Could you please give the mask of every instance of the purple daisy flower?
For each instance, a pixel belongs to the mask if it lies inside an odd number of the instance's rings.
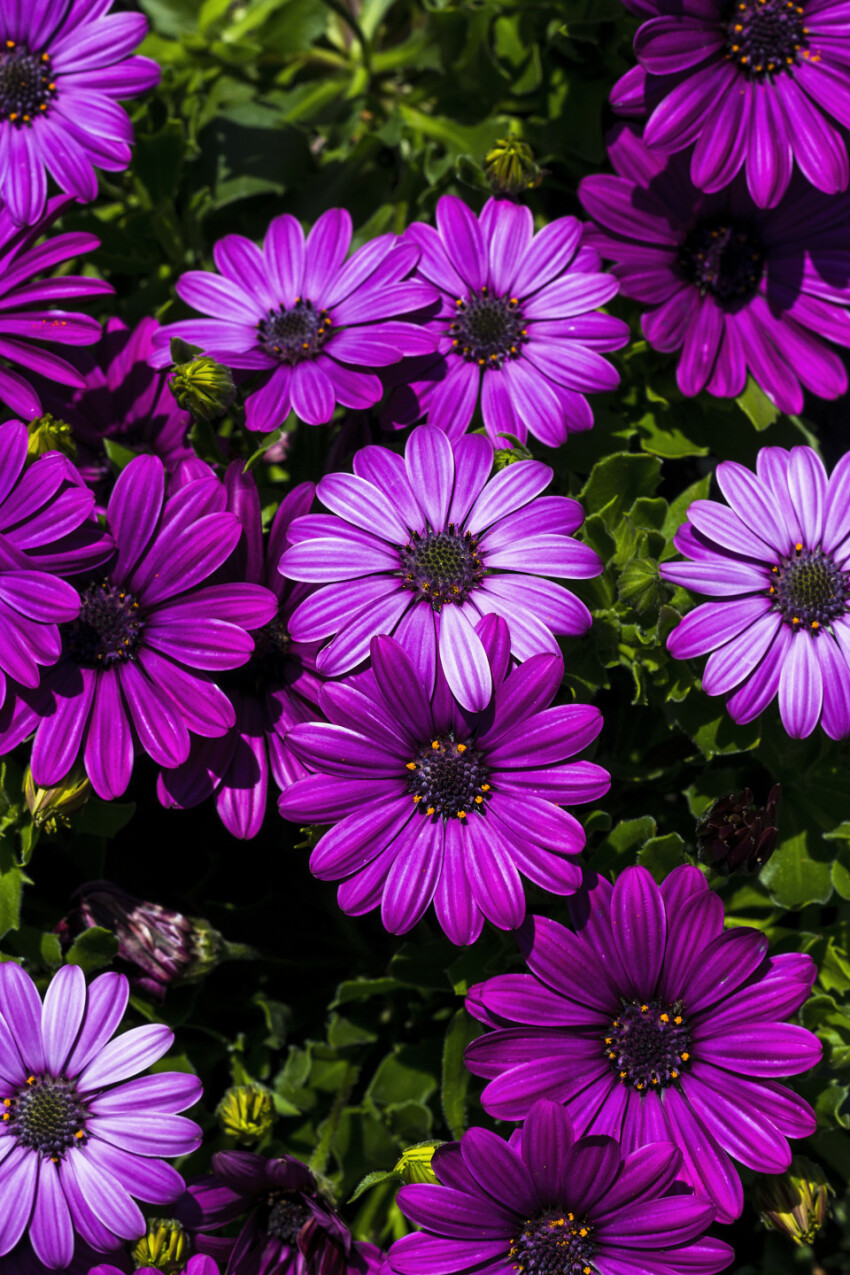
[[[285,583],[277,568],[292,520],[306,513],[313,501],[314,484],[305,482],[286,495],[271,525],[267,546],[263,546],[261,505],[253,475],[243,473],[242,461],[233,462],[224,475],[229,507],[239,518],[244,533],[230,562],[237,579],[267,586],[279,600],[276,616],[253,636],[255,648],[249,661],[235,672],[218,674],[217,682],[233,706],[235,725],[225,734],[212,739],[194,739],[187,761],[159,775],[158,794],[163,806],[190,808],[213,795],[221,821],[234,836],[247,839],[258,835],[266,812],[269,770],[279,791],[309,772],[284,741],[287,731],[297,723],[319,719],[318,696],[322,680],[315,671],[319,643],[299,644],[289,638],[289,620],[293,610],[310,592],[306,586]]]
[[[691,611],[668,638],[668,648],[677,659],[689,659],[711,652],[703,676],[703,688],[710,696],[731,693],[726,705],[735,722],[751,722],[777,695],[783,725],[790,736],[804,739],[820,721],[828,736],[837,739],[850,735],[850,453],[844,455],[829,478],[819,457],[810,447],[798,446],[789,450],[772,446],[759,451],[756,474],[736,462],[724,461],[716,467],[717,482],[730,508],[709,500],[694,501],[673,543],[691,562],[662,563],[661,574],[669,582],[718,598]]]
[[[34,248],[40,237],[73,201],[68,195],[49,200],[44,216],[30,229],[17,228],[7,207],[0,203],[0,402],[5,403],[11,411],[27,420],[43,414],[39,396],[22,374],[8,365],[13,364],[62,384],[79,387],[85,384],[82,374],[66,360],[42,347],[41,342],[70,345],[88,345],[98,340],[101,330],[98,322],[86,314],[55,308],[56,302],[114,293],[112,286],[103,280],[81,276],[65,275],[36,282],[33,277],[76,256],[96,249],[101,243],[94,235],[78,232],[60,234]],[[0,155],[6,125],[0,119]],[[0,85],[3,72],[0,62]]]
[[[488,199],[478,219],[460,198],[444,195],[436,205],[437,229],[420,222],[408,227],[404,237],[422,250],[416,274],[439,289],[440,311],[428,324],[438,341],[436,357],[401,367],[394,379],[404,381],[388,405],[388,417],[395,425],[407,425],[423,417],[455,438],[466,431],[478,403],[490,438],[509,433],[525,441],[529,431],[549,447],[563,444],[569,432],[590,429],[594,419],[585,394],[617,387],[619,374],[599,352],[619,349],[629,341],[628,326],[619,319],[595,312],[618,292],[617,279],[603,271],[596,250],[582,245],[582,224],[573,217],[558,218],[535,236],[530,209],[506,200]]]
[[[317,773],[297,781],[280,797],[279,810],[290,820],[335,824],[313,850],[309,867],[320,880],[345,880],[337,892],[341,909],[355,916],[381,905],[381,920],[390,933],[406,933],[420,920],[433,900],[437,918],[450,940],[459,945],[475,942],[486,918],[503,930],[518,927],[526,913],[521,874],[550,892],[567,896],[579,888],[582,873],[574,859],[586,842],[581,824],[561,806],[595,800],[608,791],[611,776],[592,761],[562,763],[594,741],[603,724],[598,708],[582,704],[549,707],[564,677],[561,655],[535,655],[510,673],[510,645],[506,622],[491,615],[480,622],[477,632],[492,670],[494,691],[491,705],[483,713],[469,714],[456,703],[440,669],[432,695],[409,654],[393,638],[378,636],[371,643],[372,669],[346,684],[326,684],[319,700],[329,722],[296,726],[286,738],[290,748]]]
[[[157,457],[140,455],[123,470],[110,497],[105,520],[115,548],[110,562],[83,588],[79,619],[63,627],[62,655],[33,692],[23,688],[0,709],[0,752],[8,752],[35,730],[31,764],[35,784],[48,787],[60,781],[80,757],[96,792],[106,800],[121,795],[128,785],[138,747],[163,767],[176,766],[189,755],[189,730],[206,736],[223,734],[235,724],[232,703],[211,681],[208,673],[245,664],[255,647],[248,631],[269,622],[277,609],[275,594],[257,584],[205,584],[232,552],[242,530],[236,517],[225,510],[225,490],[211,475],[188,483],[166,498],[164,467]]]
[[[828,197],[796,180],[779,207],[764,212],[753,203],[740,178],[717,194],[705,195],[692,184],[683,156],[664,157],[653,153],[630,126],[615,129],[607,150],[618,175],[593,175],[580,182],[580,199],[600,228],[589,237],[604,256],[614,261],[623,294],[654,307],[642,317],[643,332],[651,346],[666,353],[682,349],[677,371],[678,387],[688,396],[705,389],[722,398],[742,393],[748,370],[777,407],[792,414],[802,411],[804,387],[823,398],[835,398],[847,390],[847,373],[841,358],[826,342],[850,346],[850,291],[847,280],[846,224],[850,213],[850,195]]]
[[[568,1113],[556,1102],[540,1100],[530,1108],[522,1130],[507,1142],[489,1130],[473,1127],[458,1141],[438,1147],[431,1163],[440,1183],[402,1186],[396,1199],[403,1213],[424,1230],[398,1239],[389,1250],[389,1267],[400,1275],[462,1275],[466,1272],[516,1273],[526,1275],[705,1275],[725,1269],[735,1257],[731,1246],[703,1235],[715,1214],[708,1200],[669,1193],[681,1163],[681,1154],[665,1140],[625,1154],[612,1136],[577,1138]]]
[[[104,1275],[126,1275],[132,1268],[123,1253],[110,1255],[113,1261],[119,1261],[121,1265],[97,1266],[102,1253],[96,1252],[83,1242],[78,1240],[71,1263],[58,1269],[58,1275]],[[28,1239],[24,1238],[9,1254],[0,1258],[0,1275],[46,1275],[48,1271],[56,1275],[56,1268],[48,1267],[37,1258]]]
[[[221,1275],[219,1266],[211,1257],[201,1254],[197,1254],[190,1258],[185,1266],[181,1266],[173,1275]],[[124,1275],[124,1269],[110,1264],[101,1264],[91,1268],[86,1267],[86,1275]],[[157,1275],[157,1268],[146,1266],[136,1268],[135,1275]],[[0,1275],[4,1275],[1,1268]]]
[[[845,0],[624,0],[628,8],[647,20],[638,30],[634,43],[639,65],[622,77],[612,91],[611,102],[621,114],[649,116],[644,133],[647,144],[663,152],[678,152],[694,145],[689,167],[694,184],[709,193],[722,190],[744,166],[751,197],[760,208],[776,206],[789,186],[795,161],[806,180],[829,195],[846,189],[850,173],[843,128],[850,126],[850,37]]]
[[[295,519],[290,529],[290,546],[281,557],[280,570],[289,578],[323,585],[293,611],[289,632],[299,643],[334,638],[318,656],[317,667],[328,677],[349,671],[367,657],[372,636],[391,633],[421,649],[427,669],[425,695],[433,689],[438,643],[448,684],[461,705],[475,712],[484,708],[492,695],[490,671],[475,627],[483,614],[500,614],[509,624],[512,655],[521,661],[536,653],[560,651],[555,636],[586,633],[592,620],[588,608],[563,586],[540,578],[544,574],[576,579],[594,577],[603,569],[596,552],[570,535],[583,523],[583,511],[576,500],[553,496],[538,498],[553,478],[550,467],[528,460],[507,467],[491,478],[493,447],[481,434],[449,440],[441,430],[424,425],[411,433],[403,458],[379,446],[363,447],[353,458],[354,475],[336,473],[322,478],[315,494],[332,513]]]
[[[0,1253],[7,1255],[26,1233],[39,1260],[52,1270],[71,1264],[76,1234],[99,1253],[116,1247],[122,1240],[139,1238],[145,1231],[145,1220],[133,1197],[155,1204],[172,1203],[185,1189],[179,1173],[157,1157],[179,1157],[200,1146],[202,1132],[194,1122],[175,1114],[195,1104],[202,1090],[197,1076],[171,1071],[127,1081],[161,1058],[173,1042],[173,1032],[161,1023],[132,1029],[110,1042],[127,1006],[129,990],[125,976],[107,972],[87,986],[80,967],[65,966],[55,975],[42,1002],[30,977],[14,961],[0,965],[0,1085],[3,1114],[0,1124],[0,1167],[4,1204],[0,1228]]]
[[[48,172],[63,191],[84,203],[97,197],[96,167],[119,172],[129,166],[133,130],[128,117],[114,100],[131,97],[156,85],[161,75],[157,64],[148,58],[130,55],[146,34],[148,25],[142,14],[124,13],[109,15],[113,0],[42,0],[37,4],[4,4],[0,18],[0,192],[17,224],[33,224],[44,212]]]
[[[132,330],[116,317],[109,320],[96,347],[76,353],[72,360],[84,382],[79,388],[70,390],[40,378],[35,382],[45,410],[70,425],[77,451],[75,462],[88,485],[97,493],[100,503],[105,504],[114,480],[104,445],[106,439],[130,450],[158,455],[169,472],[194,454],[185,439],[192,420],[188,412],[178,407],[164,373],[153,369],[148,365],[158,324],[153,318],[145,318]]]
[[[223,1151],[213,1155],[213,1174],[190,1185],[175,1211],[182,1224],[193,1235],[196,1248],[226,1263],[225,1275],[375,1275],[383,1255],[374,1245],[353,1241],[349,1229],[322,1194],[309,1167],[288,1154],[271,1160],[247,1151]],[[215,1237],[208,1234],[248,1213],[237,1240]]]
[[[817,973],[809,956],[794,953],[767,958],[767,937],[748,926],[723,931],[724,907],[696,866],[677,867],[659,887],[644,867],[628,867],[613,886],[598,878],[572,932],[546,918],[532,917],[518,937],[531,973],[498,976],[469,990],[469,1011],[497,1030],[472,1042],[465,1057],[470,1070],[489,1079],[481,1100],[487,1112],[499,1118],[521,1120],[539,1097],[549,1097],[565,1104],[579,1133],[617,1137],[627,1152],[657,1141],[673,1141],[684,1157],[679,1176],[715,1203],[719,1221],[732,1221],[743,1209],[742,1186],[732,1160],[762,1172],[781,1173],[792,1159],[787,1137],[808,1137],[815,1129],[815,1115],[807,1103],[774,1079],[807,1070],[820,1059],[822,1046],[813,1032],[781,1021],[802,1006]]]
[[[233,233],[218,241],[212,254],[220,276],[201,270],[183,274],[175,287],[182,300],[211,318],[180,321],[161,330],[154,339],[156,367],[170,365],[169,340],[174,335],[203,348],[206,353],[231,368],[263,372],[260,386],[246,399],[246,427],[267,432],[283,424],[291,409],[309,425],[328,423],[337,404],[356,409],[373,406],[382,396],[382,383],[373,370],[395,363],[404,356],[432,352],[436,340],[422,325],[399,319],[434,303],[436,295],[432,287],[410,276],[420,255],[418,249],[389,233],[375,238],[346,258],[352,237],[352,219],[345,209],[331,209],[320,215],[305,241],[300,223],[288,213],[273,219],[261,250],[248,239]]]

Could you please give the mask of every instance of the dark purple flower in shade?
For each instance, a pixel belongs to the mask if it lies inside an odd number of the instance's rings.
[[[78,1240],[71,1263],[58,1269],[58,1275],[127,1275],[133,1268],[123,1253],[110,1253],[110,1263],[118,1264],[97,1265],[104,1254],[96,1252],[83,1242]],[[36,1256],[28,1239],[24,1238],[9,1254],[0,1258],[0,1275],[48,1275],[57,1275],[57,1268],[47,1266]]]
[[[185,1266],[182,1266],[176,1275],[222,1275],[219,1266],[211,1257],[201,1254],[197,1254],[189,1258]],[[111,1264],[101,1264],[91,1268],[86,1268],[85,1275],[124,1275],[124,1271]],[[146,1266],[136,1268],[135,1275],[157,1275],[157,1268]],[[29,1272],[21,1272],[21,1275],[29,1275]],[[37,1275],[34,1270],[31,1275]],[[0,1268],[0,1275],[4,1274]],[[84,1275],[81,1268],[80,1275]]]
[[[109,320],[96,347],[76,352],[72,359],[84,382],[78,389],[68,389],[40,378],[35,382],[45,410],[70,425],[76,449],[76,464],[88,485],[97,492],[99,500],[105,504],[112,485],[112,472],[104,445],[107,440],[131,451],[157,454],[168,471],[194,454],[185,439],[191,423],[189,413],[179,408],[167,384],[166,373],[153,370],[148,361],[153,349],[152,339],[159,326],[153,318],[145,318],[131,330],[117,317]]]
[[[563,444],[569,432],[590,429],[594,418],[585,394],[615,388],[620,378],[600,352],[618,349],[628,343],[628,327],[621,320],[595,311],[618,293],[617,279],[603,271],[596,250],[582,245],[582,224],[573,217],[558,218],[534,236],[532,214],[527,207],[504,200],[489,199],[478,219],[458,197],[444,195],[437,204],[436,228],[416,222],[405,232],[405,238],[422,250],[416,274],[439,289],[440,311],[427,325],[438,340],[438,355],[392,371],[392,378],[403,383],[388,404],[389,420],[404,426],[424,417],[454,438],[466,432],[478,404],[491,440],[507,432],[524,442],[529,431],[549,447]]]
[[[296,643],[289,635],[289,619],[294,609],[310,593],[307,586],[285,582],[277,569],[292,519],[305,514],[313,502],[314,484],[306,482],[288,492],[276,514],[264,547],[260,501],[253,475],[243,473],[243,462],[233,462],[224,477],[229,507],[238,517],[244,531],[226,571],[236,579],[266,586],[278,599],[277,613],[263,628],[253,633],[255,648],[248,662],[236,671],[219,673],[217,683],[232,703],[236,724],[226,734],[210,739],[194,738],[188,759],[178,767],[160,774],[157,791],[164,806],[190,808],[213,795],[223,825],[237,838],[252,838],[260,831],[266,810],[269,773],[280,791],[309,771],[285,743],[285,735],[294,724],[319,718],[318,695],[322,680],[315,670],[319,643]]]
[[[621,114],[649,116],[644,134],[648,144],[661,152],[677,152],[693,146],[689,172],[695,185],[709,192],[721,191],[744,166],[750,195],[759,207],[776,206],[788,187],[795,161],[805,179],[827,194],[845,190],[850,174],[843,128],[850,126],[850,32],[844,0],[624,0],[628,8],[647,20],[639,29],[634,42],[639,65],[624,75],[612,91],[611,102]]]
[[[580,887],[581,871],[574,859],[586,842],[581,824],[561,806],[595,800],[609,790],[609,773],[590,761],[563,762],[592,743],[603,724],[598,708],[583,704],[549,707],[564,677],[560,655],[535,655],[510,673],[510,645],[506,622],[491,615],[480,622],[477,632],[492,670],[494,690],[491,704],[482,713],[470,714],[456,703],[440,669],[431,695],[421,670],[395,639],[379,635],[371,643],[372,669],[346,683],[325,685],[319,702],[329,722],[295,726],[286,741],[315,773],[292,784],[280,798],[279,809],[287,819],[334,824],[313,850],[309,866],[320,880],[341,880],[337,898],[344,912],[358,916],[381,904],[381,920],[390,933],[407,933],[433,903],[439,923],[453,943],[470,944],[479,936],[485,917],[501,929],[514,929],[526,915],[521,875],[554,894],[570,895]]]
[[[423,326],[400,318],[434,303],[436,294],[429,285],[411,276],[420,251],[389,233],[375,238],[346,258],[352,236],[351,216],[344,209],[330,209],[321,215],[305,240],[300,223],[288,213],[272,220],[262,250],[243,236],[231,234],[216,243],[213,254],[219,275],[199,270],[185,273],[175,286],[180,298],[211,318],[178,321],[157,333],[155,364],[164,368],[170,363],[169,340],[179,336],[233,369],[261,371],[261,384],[246,400],[247,429],[269,431],[282,424],[292,408],[305,423],[316,425],[330,421],[336,404],[355,409],[370,407],[382,396],[382,383],[373,370],[398,362],[403,356],[432,352],[436,341]]]
[[[79,619],[63,627],[63,654],[32,692],[22,689],[0,709],[0,751],[7,752],[35,730],[31,767],[36,785],[53,786],[81,758],[95,791],[107,800],[122,794],[129,782],[137,748],[162,766],[176,766],[188,757],[190,731],[207,736],[223,734],[235,724],[232,704],[208,674],[245,664],[255,647],[248,630],[265,625],[276,612],[276,598],[272,592],[256,584],[205,584],[230,554],[240,536],[239,520],[225,509],[224,487],[210,475],[186,483],[166,498],[164,467],[156,456],[138,456],[122,471],[110,498],[105,521],[115,546],[111,560],[81,589],[82,603]]]
[[[577,933],[543,917],[531,918],[519,935],[530,973],[498,976],[471,989],[466,1006],[495,1030],[472,1043],[465,1057],[470,1070],[489,1079],[482,1098],[486,1111],[499,1118],[521,1120],[541,1096],[565,1103],[578,1133],[618,1137],[626,1153],[652,1142],[671,1141],[680,1148],[684,1164],[677,1175],[715,1203],[719,1220],[729,1222],[741,1213],[742,1187],[732,1159],[761,1172],[780,1173],[792,1159],[787,1137],[808,1137],[815,1129],[815,1115],[806,1102],[774,1079],[807,1070],[819,1060],[822,1046],[813,1032],[781,1021],[804,1003],[817,972],[809,956],[794,953],[767,958],[767,937],[748,926],[723,931],[723,904],[697,868],[688,864],[675,869],[659,887],[644,867],[626,868],[613,888],[600,878],[576,910]]]
[[[33,224],[45,207],[48,172],[62,191],[85,203],[97,197],[96,167],[119,172],[129,166],[133,130],[128,116],[115,102],[147,90],[159,82],[158,64],[145,57],[129,56],[147,33],[147,20],[139,13],[108,14],[113,0],[42,0],[38,4],[4,3],[0,16],[0,192],[17,224]]]
[[[0,402],[26,420],[42,415],[39,396],[26,379],[26,372],[38,373],[60,384],[78,387],[85,383],[81,373],[61,356],[43,348],[43,343],[66,345],[88,345],[98,340],[101,331],[99,322],[87,315],[56,307],[65,301],[113,293],[112,285],[97,278],[69,275],[37,281],[33,277],[74,257],[99,247],[99,240],[91,234],[76,232],[61,234],[35,247],[36,242],[73,201],[68,195],[49,200],[44,216],[29,229],[16,227],[8,208],[0,202]],[[6,124],[0,121],[0,157]],[[24,376],[11,365],[24,369]],[[3,73],[0,61],[0,85]]]
[[[422,649],[426,669],[425,696],[433,688],[438,644],[448,684],[461,705],[473,711],[484,709],[492,693],[491,675],[475,627],[483,614],[500,614],[508,622],[513,657],[521,660],[539,652],[559,653],[555,634],[581,635],[592,622],[587,607],[562,586],[540,577],[550,575],[576,579],[597,576],[603,567],[595,551],[571,537],[584,518],[576,500],[539,494],[551,483],[552,469],[532,460],[509,466],[491,478],[494,448],[481,434],[450,440],[440,430],[424,425],[410,434],[404,459],[380,446],[363,447],[353,458],[354,474],[331,474],[320,480],[315,493],[331,513],[295,519],[279,569],[289,578],[322,585],[291,614],[290,633],[301,643],[334,637],[317,658],[318,669],[328,677],[347,672],[366,658],[374,634],[389,633]]]
[[[711,652],[702,677],[703,689],[710,695],[729,694],[727,708],[735,722],[751,722],[777,695],[783,726],[794,739],[809,736],[819,722],[832,739],[850,735],[850,453],[844,455],[829,478],[819,457],[810,447],[798,446],[789,451],[775,446],[760,450],[755,474],[736,462],[724,461],[715,470],[719,486],[730,507],[708,500],[693,501],[688,510],[688,521],[676,532],[675,547],[691,561],[662,564],[661,573],[670,582],[716,598],[690,612],[668,638],[668,648],[677,659],[688,659]]]
[[[178,1172],[158,1158],[184,1156],[199,1147],[202,1133],[194,1122],[175,1114],[195,1104],[202,1090],[195,1075],[167,1071],[129,1081],[163,1056],[173,1042],[173,1032],[161,1023],[134,1028],[111,1040],[127,1006],[128,984],[124,976],[107,972],[88,985],[79,966],[63,966],[51,981],[42,1004],[31,978],[13,961],[0,965],[0,1101],[4,1113],[0,1122],[0,1181],[4,1205],[0,1228],[0,1253],[8,1254],[26,1233],[39,1260],[53,1270],[71,1264],[76,1234],[99,1253],[114,1248],[123,1240],[137,1238],[145,1232],[144,1218],[133,1197],[155,1204],[169,1204],[180,1196],[184,1185]]]
[[[684,1194],[668,1195],[681,1165],[681,1154],[665,1139],[627,1153],[612,1136],[577,1138],[572,1120],[560,1104],[543,1099],[531,1106],[521,1132],[507,1142],[489,1130],[473,1127],[457,1142],[445,1144],[434,1153],[433,1167],[441,1183],[404,1185],[396,1198],[403,1213],[424,1230],[398,1239],[389,1251],[389,1267],[399,1275],[462,1275],[482,1271],[498,1275],[705,1275],[727,1268],[735,1254],[727,1244],[703,1235],[715,1212],[708,1200]]]
[[[353,1241],[348,1228],[322,1194],[308,1166],[288,1154],[271,1160],[247,1151],[223,1151],[212,1156],[213,1174],[190,1185],[175,1212],[201,1252],[209,1253],[226,1267],[226,1275],[375,1275],[382,1255],[374,1245]],[[246,1214],[250,1212],[236,1241],[207,1234]]]
[[[615,129],[607,150],[618,175],[593,175],[581,181],[580,198],[599,228],[589,236],[603,256],[612,260],[624,294],[652,307],[642,317],[643,332],[652,347],[665,352],[682,350],[677,369],[678,387],[689,396],[705,390],[719,397],[736,396],[744,389],[748,371],[779,409],[795,414],[803,408],[803,387],[824,398],[836,398],[848,389],[844,363],[827,342],[850,346],[850,260],[846,248],[846,227],[850,211],[850,195],[828,197],[796,180],[779,206],[767,212],[756,207],[740,178],[718,194],[706,195],[692,186],[684,157],[654,155],[630,126]]]

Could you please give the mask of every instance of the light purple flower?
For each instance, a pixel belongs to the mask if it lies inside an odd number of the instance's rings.
[[[721,191],[744,166],[750,194],[759,208],[777,205],[788,187],[795,161],[805,179],[828,194],[846,189],[850,172],[843,129],[850,125],[850,35],[845,0],[624,0],[628,8],[647,20],[638,30],[634,43],[639,65],[625,74],[612,90],[611,102],[621,114],[649,116],[644,135],[649,146],[664,152],[677,152],[693,146],[689,167],[694,184],[708,192]]]
[[[85,203],[97,196],[96,167],[117,172],[129,166],[133,129],[126,114],[115,100],[131,97],[158,84],[160,73],[156,63],[145,57],[129,56],[147,33],[147,20],[139,13],[108,14],[114,0],[44,0],[31,4],[8,0],[0,11],[0,193],[16,223],[28,225],[39,220],[45,207],[48,172],[63,191]]]
[[[690,612],[668,638],[668,648],[676,658],[687,659],[710,653],[703,675],[703,688],[709,695],[731,694],[726,705],[735,722],[751,722],[777,695],[784,729],[795,739],[810,735],[820,720],[826,734],[837,739],[850,735],[850,455],[844,455],[829,478],[819,457],[810,447],[798,446],[789,451],[775,446],[758,452],[756,475],[737,462],[723,461],[716,469],[717,481],[729,507],[706,499],[691,503],[687,521],[675,535],[675,548],[692,561],[661,564],[661,575],[670,582],[716,598]]]
[[[319,702],[329,722],[296,726],[287,737],[288,746],[316,773],[291,785],[280,798],[279,809],[287,819],[336,825],[320,839],[310,858],[311,871],[322,880],[344,880],[337,893],[342,910],[358,916],[380,905],[382,923],[392,933],[406,933],[420,920],[433,900],[438,921],[453,943],[470,944],[479,936],[485,917],[501,929],[515,929],[526,915],[521,875],[554,894],[569,895],[579,888],[582,873],[574,859],[586,842],[581,824],[561,806],[596,800],[609,790],[610,776],[590,761],[562,763],[594,741],[603,724],[598,708],[582,704],[549,707],[564,677],[560,655],[535,655],[510,673],[509,635],[504,620],[490,615],[479,622],[477,633],[492,671],[493,701],[482,713],[472,714],[458,706],[439,668],[433,693],[427,686],[419,652],[412,658],[394,638],[376,636],[371,643],[372,668],[342,684],[326,684]]]
[[[628,326],[619,319],[595,312],[619,291],[615,277],[603,272],[597,251],[582,244],[582,224],[573,217],[558,218],[535,235],[530,209],[506,200],[489,199],[478,217],[456,196],[443,196],[437,204],[436,228],[416,222],[405,231],[405,239],[422,249],[416,274],[439,289],[440,311],[428,324],[438,341],[438,356],[391,370],[390,382],[402,383],[389,402],[386,415],[394,425],[407,425],[423,417],[455,438],[466,431],[478,405],[491,440],[507,432],[525,441],[529,431],[549,447],[562,445],[571,431],[590,429],[594,418],[585,394],[615,388],[620,378],[599,352],[619,349],[628,342]]]
[[[403,457],[375,445],[356,452],[352,474],[331,474],[320,480],[315,493],[331,513],[295,519],[279,569],[288,578],[323,585],[293,611],[288,630],[299,643],[334,638],[317,657],[318,670],[329,677],[351,670],[367,657],[372,636],[386,632],[422,650],[427,673],[425,692],[433,690],[438,644],[449,686],[460,704],[474,712],[484,708],[493,693],[490,672],[475,627],[483,614],[498,614],[509,624],[512,655],[521,661],[538,652],[559,653],[555,634],[583,634],[592,623],[588,608],[567,589],[541,577],[549,575],[575,579],[597,576],[603,567],[593,549],[571,538],[584,519],[580,504],[569,498],[539,495],[551,483],[552,469],[536,461],[515,462],[491,478],[493,447],[482,435],[463,436],[451,442],[441,430],[425,425],[412,432]]]
[[[111,1040],[128,1004],[128,984],[124,976],[107,972],[88,986],[79,967],[66,965],[53,977],[42,1004],[31,978],[14,962],[0,963],[0,1084],[3,1115],[0,1125],[0,1179],[4,1204],[0,1227],[0,1253],[7,1254],[26,1233],[39,1260],[52,1270],[71,1264],[76,1234],[99,1253],[116,1247],[121,1240],[139,1238],[146,1228],[135,1198],[154,1204],[172,1203],[185,1189],[180,1175],[160,1158],[185,1155],[199,1147],[202,1133],[195,1123],[176,1114],[197,1102],[202,1087],[196,1075],[170,1071],[129,1081],[163,1056],[173,1042],[173,1032],[161,1023],[134,1028]]]
[[[164,328],[156,337],[155,366],[170,365],[169,340],[179,336],[231,368],[262,372],[259,387],[246,400],[247,429],[269,431],[283,424],[291,409],[306,423],[316,425],[330,421],[336,404],[355,409],[370,407],[382,396],[382,383],[373,370],[434,349],[436,341],[423,326],[400,318],[435,303],[434,288],[410,276],[420,255],[417,248],[388,233],[371,240],[346,259],[352,236],[351,217],[345,209],[328,209],[316,222],[305,241],[300,223],[288,213],[272,220],[262,250],[244,236],[231,234],[216,243],[213,254],[219,275],[203,271],[186,272],[175,286],[181,299],[211,318],[183,320]]]
[[[189,1258],[188,1263],[179,1270],[178,1275],[221,1275],[219,1266],[211,1257],[201,1254],[197,1254]],[[87,1275],[125,1275],[122,1270],[112,1264],[100,1264],[90,1269]],[[157,1275],[156,1268],[146,1266],[136,1268],[135,1275]]]

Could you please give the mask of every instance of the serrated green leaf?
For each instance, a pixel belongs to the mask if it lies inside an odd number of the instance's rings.
[[[622,452],[607,456],[596,464],[580,495],[580,499],[587,514],[600,513],[608,529],[614,529],[622,516],[641,497],[654,497],[660,475],[661,464],[657,457],[642,454]]]
[[[354,1192],[349,1198],[347,1203],[354,1203],[362,1194],[378,1184],[390,1181],[395,1181],[400,1185],[403,1180],[400,1174],[393,1170],[387,1171],[377,1170],[369,1173],[361,1179]]]
[[[674,832],[663,836],[651,838],[639,849],[637,856],[638,863],[647,868],[659,885],[676,867],[689,862],[684,848],[685,844],[683,839],[678,833]]]
[[[110,930],[100,927],[90,927],[78,936],[65,956],[66,964],[80,966],[86,974],[109,965],[118,953],[119,943],[117,937]]]
[[[451,1020],[444,1039],[441,1075],[441,1099],[444,1117],[454,1139],[459,1140],[466,1130],[466,1098],[471,1075],[464,1064],[464,1053],[469,1043],[481,1034],[480,1024],[469,1015],[465,1009],[459,1009]]]

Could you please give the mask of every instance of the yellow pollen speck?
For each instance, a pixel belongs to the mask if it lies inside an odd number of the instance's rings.
[[[412,761],[406,764],[406,768],[411,771],[416,770],[416,763]]]
[[[489,791],[491,786],[488,784],[482,784],[481,786],[482,792],[486,792]]]
[[[26,1082],[29,1086],[35,1083],[36,1077],[33,1075],[29,1075]]]
[[[795,544],[795,551],[799,553],[800,552],[801,552],[803,548],[803,544],[799,542]]]
[[[431,816],[435,813],[435,809],[433,806],[429,806],[426,811],[427,816]]]
[[[619,1073],[619,1077],[622,1081],[623,1080],[627,1077],[627,1072],[625,1071],[620,1071]]]
[[[648,1012],[648,1008],[649,1008],[647,1004],[642,1004],[640,1008],[641,1009],[641,1013],[645,1013]]]
[[[422,800],[422,798],[421,794],[415,794],[413,798],[415,804]]]
[[[461,743],[457,745],[457,751],[460,753],[467,751],[467,745]]]
[[[474,799],[475,803],[479,804],[483,803],[484,799],[481,795],[476,795]]]
[[[674,1069],[670,1072],[671,1077],[675,1079],[676,1078],[678,1078],[678,1071]]]
[[[688,1052],[683,1052],[680,1056],[681,1061],[686,1062],[688,1061],[690,1056]]]
[[[665,1022],[669,1022],[669,1015],[666,1013],[662,1013],[660,1016],[660,1021]]]
[[[605,1038],[604,1042],[607,1046],[613,1043],[613,1038],[609,1037]]]
[[[457,812],[457,817],[460,819],[464,819],[467,817],[467,813],[464,809]]]
[[[794,616],[796,617],[792,617],[792,624],[795,625],[799,625],[800,622],[799,617]]]
[[[83,1130],[77,1130],[75,1133],[75,1138],[78,1140],[83,1139],[85,1135]]]
[[[440,746],[439,740],[433,740],[431,746],[433,750],[439,750]]]
[[[815,620],[811,622],[811,629],[816,630],[820,628],[819,621]]]
[[[683,1021],[682,1016],[678,1015],[674,1018],[674,1021],[675,1025],[680,1025],[682,1021]]]

